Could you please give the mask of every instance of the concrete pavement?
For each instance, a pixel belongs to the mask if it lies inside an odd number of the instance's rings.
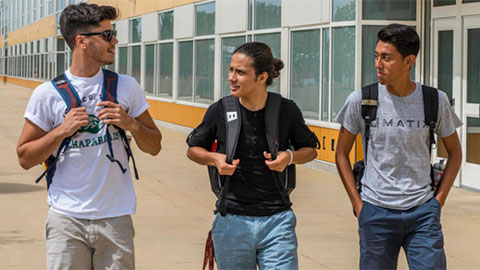
[[[134,152],[141,180],[135,182],[138,203],[137,212],[133,217],[135,228],[136,265],[138,269],[201,269],[205,240],[212,222],[215,197],[210,190],[206,168],[189,161],[185,155],[186,147],[185,140],[186,134],[169,128],[161,127],[163,135],[163,149],[156,158],[140,152],[134,145]],[[43,232],[47,210],[45,181],[37,185],[33,182],[43,169],[39,166],[25,172],[18,164],[15,149],[23,123],[23,115],[31,90],[8,85],[0,85],[0,120],[2,131],[0,135],[0,269],[45,269],[45,244]],[[297,231],[299,243],[299,259],[300,269],[358,269],[358,246],[357,223],[354,217],[346,194],[337,175],[299,166],[297,188],[292,194],[293,208],[297,217]],[[453,188],[442,214],[446,251],[449,269],[480,269],[479,249],[480,245],[480,194],[460,189]],[[407,269],[405,257],[401,255],[398,269]]]

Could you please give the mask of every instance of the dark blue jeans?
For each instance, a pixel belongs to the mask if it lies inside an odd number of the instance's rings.
[[[435,198],[433,198],[421,205],[407,210],[395,210],[378,207],[365,201],[359,217],[360,255],[360,269],[396,269],[400,247],[403,247],[408,261],[409,269],[446,269],[446,259],[444,251],[444,244],[442,231],[440,221],[440,213],[441,211],[439,203]]]

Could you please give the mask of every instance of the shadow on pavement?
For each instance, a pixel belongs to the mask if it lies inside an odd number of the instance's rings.
[[[34,192],[42,190],[46,190],[44,186],[40,184],[38,185],[34,184],[30,185],[31,184],[11,183],[0,183],[0,194],[6,194],[21,193]]]

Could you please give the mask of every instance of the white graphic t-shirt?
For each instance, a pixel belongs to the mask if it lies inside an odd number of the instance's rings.
[[[98,219],[133,214],[136,210],[136,199],[126,152],[117,129],[112,126],[108,127],[112,139],[113,153],[115,157],[127,171],[123,174],[117,163],[109,160],[106,155],[110,153],[106,137],[106,129],[107,125],[98,119],[98,114],[103,108],[96,105],[102,100],[103,74],[101,68],[98,73],[92,77],[86,78],[73,76],[68,69],[65,74],[77,92],[81,101],[81,106],[85,107],[89,117],[89,125],[79,129],[72,139],[67,150],[58,160],[55,173],[49,189],[47,202],[53,211],[78,218],[89,219]],[[35,89],[29,101],[24,117],[46,132],[50,132],[63,123],[67,108],[64,101],[51,82],[45,82]],[[118,74],[117,97],[118,102],[128,115],[135,118],[145,112],[149,107],[143,91],[134,78]],[[54,151],[55,156],[58,151]]]

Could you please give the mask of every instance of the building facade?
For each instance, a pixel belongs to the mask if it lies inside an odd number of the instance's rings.
[[[462,169],[455,185],[480,190],[480,181],[475,180],[480,173],[480,0],[218,0],[214,1],[182,0],[95,0],[88,3],[112,5],[120,10],[121,18],[113,23],[119,39],[115,63],[107,68],[135,77],[144,89],[151,106],[150,112],[155,119],[187,127],[194,127],[200,122],[208,105],[229,93],[227,74],[232,51],[239,45],[248,41],[261,41],[269,44],[275,57],[281,58],[285,64],[280,77],[269,89],[295,101],[301,109],[308,124],[321,141],[317,162],[327,166],[334,163],[334,154],[339,127],[333,120],[351,91],[376,81],[376,71],[374,65],[374,50],[376,43],[376,34],[382,26],[396,22],[414,27],[421,37],[422,46],[411,76],[416,80],[437,87],[447,93],[464,126],[458,130],[464,153]],[[60,13],[66,5],[82,1],[68,0],[0,0],[0,73],[4,82],[31,88],[62,73],[71,64],[71,53],[60,34],[58,24]],[[361,143],[359,138],[351,154],[351,161],[362,159]],[[437,160],[447,156],[440,142],[433,154]]]

